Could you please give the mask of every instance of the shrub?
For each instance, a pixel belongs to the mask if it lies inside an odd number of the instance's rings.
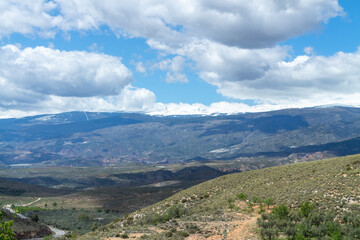
[[[274,203],[273,199],[269,198],[268,198],[264,200],[264,202],[268,208],[272,205],[274,204]]]
[[[92,225],[90,230],[93,231],[94,231],[98,228],[98,224],[95,222],[94,221],[93,225]]]
[[[88,214],[84,213],[80,213],[80,215],[79,213],[77,217],[78,219],[79,220],[86,221],[90,220],[90,218]]]
[[[354,213],[346,213],[342,218],[342,225],[335,219],[335,215],[331,212],[314,211],[315,206],[305,201],[298,210],[292,210],[289,212],[287,207],[284,204],[274,208],[271,214],[262,214],[261,218],[257,220],[260,228],[260,234],[263,239],[275,239],[277,232],[282,232],[286,235],[288,239],[302,240],[309,239],[331,239],[335,240],[348,239],[360,239],[360,217]]]
[[[300,207],[300,211],[303,217],[308,217],[310,213],[314,210],[315,206],[309,202],[304,202]]]
[[[260,202],[260,199],[259,198],[255,196],[255,197],[252,198],[252,202],[255,204]]]
[[[0,212],[0,239],[3,240],[15,240],[15,235],[12,229],[13,223],[13,221],[4,222],[3,217],[1,211]]]
[[[239,200],[243,200],[243,201],[247,199],[247,195],[243,193],[241,193],[237,195],[237,197]]]
[[[39,217],[38,214],[35,214],[31,215],[31,220],[35,222],[38,222],[39,221]]]
[[[283,204],[279,205],[278,207],[274,207],[274,210],[273,208],[272,212],[274,215],[276,217],[280,219],[285,219],[289,214],[289,210],[287,206]]]
[[[125,234],[121,234],[120,237],[125,239],[129,238],[128,234],[124,233]]]
[[[228,204],[230,204],[234,202],[235,201],[231,198],[228,198],[227,201]]]

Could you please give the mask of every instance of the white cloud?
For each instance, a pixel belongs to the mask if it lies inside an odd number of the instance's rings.
[[[304,50],[304,51],[307,55],[311,55],[315,52],[314,51],[313,47],[307,46],[309,47],[305,47]]]
[[[353,53],[346,53],[340,52],[330,57],[316,56],[299,56],[290,61],[278,61],[267,69],[263,74],[251,80],[245,79],[240,77],[234,81],[232,72],[227,73],[223,72],[219,74],[206,74],[203,78],[218,87],[218,91],[225,96],[240,99],[257,99],[261,102],[265,103],[280,104],[298,104],[306,106],[310,106],[335,103],[354,104],[358,103],[360,88],[360,50]]]
[[[30,35],[37,33],[45,37],[53,37],[56,31],[55,29],[62,21],[62,16],[53,16],[49,13],[57,8],[57,4],[53,1],[35,0],[30,1],[14,0],[7,0],[5,1],[0,1],[0,37],[7,36],[13,33],[29,34]]]
[[[130,64],[134,65],[137,72],[142,73],[146,73],[146,68],[144,66],[143,62],[137,62],[132,60],[130,63]]]
[[[290,46],[276,46],[277,43],[312,30],[331,18],[344,14],[337,0],[301,0],[297,1],[275,0],[263,0],[243,1],[225,0],[220,2],[215,0],[171,1],[154,0],[146,1],[105,0],[100,2],[96,0],[36,0],[29,2],[17,0],[9,0],[0,2],[0,38],[15,32],[28,35],[39,34],[45,37],[52,37],[59,32],[70,38],[70,31],[86,31],[97,30],[106,25],[117,35],[125,37],[145,37],[150,47],[172,56],[156,64],[157,68],[166,71],[166,82],[189,82],[183,67],[192,62],[201,78],[218,88],[218,93],[231,98],[257,100],[259,105],[252,107],[237,103],[215,103],[208,106],[200,104],[167,104],[157,103],[154,93],[146,89],[138,89],[130,86],[132,78],[130,71],[121,63],[121,59],[103,54],[73,51],[67,52],[42,47],[21,49],[15,46],[9,45],[0,48],[0,86],[7,91],[0,92],[0,105],[3,113],[11,111],[16,114],[22,111],[40,112],[47,107],[55,111],[82,110],[123,110],[170,114],[195,113],[233,113],[245,111],[271,110],[283,107],[301,107],[335,103],[355,104],[359,98],[360,51],[352,53],[338,53],[331,57],[314,56],[312,47],[308,47],[303,50],[307,55],[290,58]],[[145,73],[146,69],[142,62],[134,62],[137,71]],[[100,50],[96,44],[90,47],[94,51]]]
[[[21,49],[13,45],[7,45],[0,48],[0,75],[3,85],[7,85],[9,89],[13,89],[17,92],[30,92],[29,97],[33,94],[48,95],[71,97],[78,97],[101,96],[115,95],[121,92],[123,88],[132,81],[132,74],[121,62],[120,58],[102,54],[74,51],[61,51],[43,47],[29,48]],[[6,92],[0,92],[0,99],[8,94]]]
[[[178,72],[170,73],[172,72],[167,72],[166,77],[166,81],[169,83],[173,83],[177,82],[184,83],[188,83],[188,79],[186,75],[182,73],[176,73]]]
[[[109,26],[116,34],[124,36],[144,37],[162,42],[172,46],[180,46],[192,38],[207,39],[231,46],[250,48],[266,47],[313,29],[321,23],[344,13],[336,0],[304,0],[294,1],[264,0],[242,1],[226,0],[221,2],[213,0],[173,1],[154,0],[148,1],[136,0],[132,1],[118,0],[104,0],[100,2],[96,0],[54,0],[50,1],[36,0],[29,2],[18,0],[3,1],[0,5],[0,35],[7,35],[13,32],[28,34],[35,32],[50,36],[60,30],[65,31],[76,30],[85,31],[98,29],[103,25]]]
[[[88,48],[91,52],[103,52],[103,46],[98,44],[99,43],[95,43],[91,44]]]
[[[95,96],[91,97],[69,97],[50,95],[43,96],[43,98],[39,98],[36,102],[31,102],[27,100],[22,103],[17,102],[14,100],[11,107],[3,105],[0,105],[0,118],[15,117],[21,117],[30,115],[45,114],[57,113],[69,111],[81,111],[104,112],[124,111],[137,112],[147,112],[154,109],[157,106],[155,94],[147,89],[139,88],[135,88],[130,85],[128,85],[117,95],[106,97],[99,97]]]
[[[188,83],[188,79],[186,75],[182,72],[184,71],[185,59],[181,56],[175,56],[174,58],[170,59],[169,58],[165,60],[161,61],[153,66],[161,70],[168,71],[166,75],[166,81],[169,83],[179,82],[184,83]]]
[[[154,104],[156,104],[156,97],[154,93],[147,89],[141,88],[135,88],[131,86],[127,86],[124,90],[121,95],[115,97],[116,106],[117,110],[128,111],[142,111],[146,112],[153,108]]]
[[[165,116],[174,115],[205,115],[228,114],[235,114],[251,112],[262,112],[287,108],[294,108],[294,105],[282,105],[262,104],[251,106],[243,103],[229,102],[214,102],[208,106],[200,103],[189,104],[185,103],[171,103],[167,104],[159,103],[156,104],[147,112],[151,115],[161,115]],[[308,106],[300,103],[297,107],[306,107]]]
[[[342,9],[338,4],[337,0],[309,0],[289,1],[267,0],[241,1],[226,0],[220,2],[215,0],[169,1],[158,0],[144,1],[139,0],[129,1],[105,0],[100,2],[96,0],[57,0],[60,6],[63,21],[59,27],[64,30],[83,30],[96,29],[103,24],[108,26],[115,32],[121,35],[138,36],[157,40],[173,46],[182,44],[190,38],[209,39],[227,45],[255,48],[274,45],[276,42],[285,40],[291,37],[300,35],[326,21],[331,18],[342,14]]]

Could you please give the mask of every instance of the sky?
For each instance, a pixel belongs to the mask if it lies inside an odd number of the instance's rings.
[[[138,112],[161,115],[204,114],[255,112],[291,108],[337,105],[360,106],[360,1],[346,0],[181,0],[101,0],[0,0],[0,118],[16,117],[72,111],[117,111]]]

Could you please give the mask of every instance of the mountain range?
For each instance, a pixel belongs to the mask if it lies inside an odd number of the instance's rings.
[[[156,164],[179,163],[196,161],[248,159],[259,159],[284,158],[289,162],[312,160],[329,157],[360,153],[360,109],[347,107],[329,107],[323,108],[288,109],[269,112],[232,115],[204,116],[153,116],[135,113],[115,113],[71,112],[0,120],[0,165],[5,166],[23,164],[47,166],[105,166],[121,164]]]

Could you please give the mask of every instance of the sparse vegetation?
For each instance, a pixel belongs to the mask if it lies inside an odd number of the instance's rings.
[[[314,211],[316,206],[306,201],[299,209],[290,209],[284,205],[281,205],[273,209],[272,213],[264,213],[258,220],[258,224],[260,228],[260,234],[263,239],[277,239],[280,235],[284,235],[289,239],[293,239],[297,240],[304,239],[332,239],[336,240],[347,239],[360,239],[360,215],[353,213],[347,213],[342,216],[341,221],[337,220],[333,212]]]
[[[238,215],[255,216],[260,212],[262,215],[260,224],[266,225],[259,233],[266,239],[289,236],[294,239],[302,239],[300,234],[304,235],[312,221],[319,221],[332,229],[328,235],[333,237],[340,232],[344,239],[346,235],[339,221],[347,213],[359,214],[360,191],[358,187],[360,183],[360,155],[330,159],[312,162],[289,165],[227,175],[195,186],[180,192],[160,202],[135,212],[124,218],[107,226],[107,230],[103,231],[97,230],[88,235],[83,239],[97,239],[101,236],[114,236],[117,231],[136,232],[141,232],[145,234],[144,239],[159,239],[172,235],[167,239],[185,239],[178,236],[177,231],[187,231],[183,223],[196,222],[200,229],[212,223],[216,223],[222,226],[217,233],[223,236],[227,235],[231,229],[227,227]],[[185,212],[177,218],[171,218],[165,217],[172,206],[180,206]],[[158,228],[167,230],[161,233],[149,232],[149,228],[154,225]],[[287,224],[289,220],[303,224],[294,226]],[[265,213],[266,209],[272,209],[272,213]],[[352,168],[349,172],[346,167],[349,164]],[[354,215],[349,215],[348,219],[354,219]],[[178,225],[174,225],[173,220],[177,220]],[[170,229],[176,228],[176,233]],[[315,231],[325,231],[319,228]],[[209,198],[203,198],[206,194]],[[343,228],[349,229],[349,225]],[[314,213],[319,212],[320,216]]]

